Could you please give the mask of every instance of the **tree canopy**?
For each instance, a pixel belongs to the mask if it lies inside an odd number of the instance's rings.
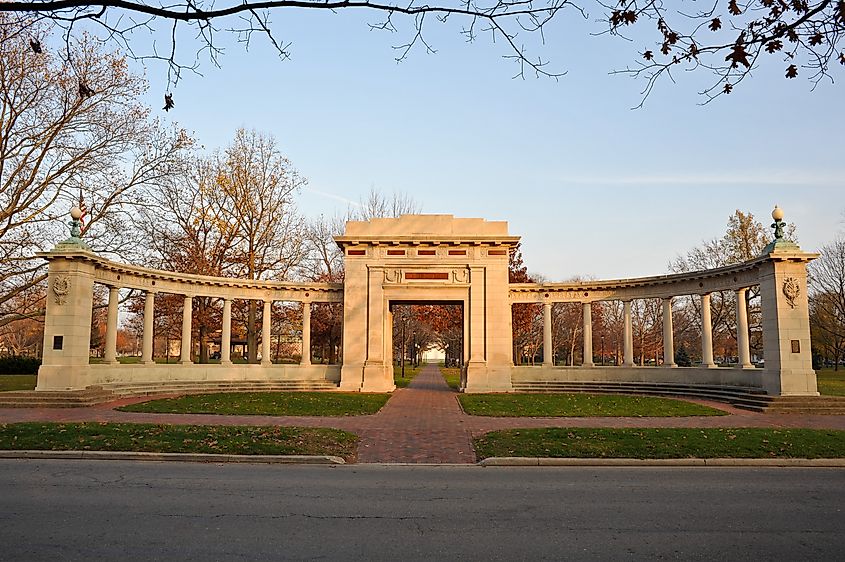
[[[12,29],[3,25],[11,17],[0,12],[0,327],[17,320],[39,317],[43,312],[42,285],[47,275],[43,262],[33,256],[38,251],[45,251],[68,235],[63,223],[69,208],[84,201],[87,207],[84,229],[86,240],[95,250],[129,258],[137,243],[127,227],[129,210],[140,187],[157,183],[173,172],[182,152],[193,143],[183,130],[165,130],[136,99],[146,86],[144,80],[129,71],[124,57],[105,50],[97,41],[85,35],[72,45],[76,56],[72,64],[49,52],[34,53],[31,43],[40,41],[48,31],[34,26],[29,39],[8,32]],[[97,83],[96,92],[87,85]]]
[[[504,57],[515,62],[518,77],[527,73],[556,78],[565,74],[556,53],[544,53],[545,34],[561,33],[562,26],[552,24],[569,17],[597,20],[595,35],[609,34],[629,40],[634,49],[632,64],[614,71],[643,79],[644,100],[660,80],[674,81],[679,70],[709,73],[712,79],[701,93],[709,100],[731,92],[768,58],[782,66],[786,80],[804,75],[815,84],[826,78],[833,81],[832,66],[845,66],[845,54],[841,47],[845,23],[845,0],[713,0],[708,3],[619,0],[615,2],[580,0],[441,0],[431,3],[355,0],[175,0],[168,2],[137,0],[103,0],[91,2],[72,0],[42,0],[33,2],[0,2],[0,11],[14,13],[16,29],[25,34],[45,20],[64,29],[67,59],[74,57],[70,41],[83,30],[96,30],[105,40],[116,41],[136,59],[162,61],[168,65],[170,82],[176,82],[184,69],[196,69],[202,56],[216,65],[222,53],[217,36],[231,33],[248,46],[256,34],[264,37],[283,60],[291,55],[291,47],[272,18],[293,11],[366,11],[375,15],[369,29],[397,32],[405,27],[397,25],[399,19],[407,20],[409,32],[400,34],[396,60],[403,60],[415,49],[434,52],[425,30],[432,23],[460,20],[460,33],[470,42],[482,36],[505,45]],[[165,108],[173,107],[173,95],[167,95]],[[193,41],[180,31],[189,27]]]

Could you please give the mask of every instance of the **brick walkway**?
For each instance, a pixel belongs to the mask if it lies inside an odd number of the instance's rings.
[[[445,383],[436,366],[427,365],[406,389],[397,389],[382,410],[375,415],[343,417],[246,416],[228,416],[201,414],[154,414],[119,412],[112,408],[124,404],[149,400],[149,397],[128,399],[86,408],[49,409],[29,408],[0,409],[0,423],[31,421],[49,421],[62,422],[87,421],[216,425],[291,425],[311,427],[331,427],[356,433],[361,438],[357,461],[365,463],[475,463],[475,456],[471,443],[473,438],[494,430],[525,427],[748,427],[845,429],[845,416],[786,414],[763,414],[737,409],[725,404],[700,400],[692,401],[727,411],[731,415],[723,416],[658,418],[653,417],[631,418],[598,417],[594,418],[493,418],[465,415],[460,408],[456,395]]]

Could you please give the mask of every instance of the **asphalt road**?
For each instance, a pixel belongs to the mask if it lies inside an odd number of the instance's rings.
[[[845,469],[679,468],[532,468],[455,466],[360,466],[213,465],[182,463],[40,460],[0,460],[0,560],[271,560],[288,559],[365,560],[589,560],[593,559],[762,560],[842,560],[845,555]]]

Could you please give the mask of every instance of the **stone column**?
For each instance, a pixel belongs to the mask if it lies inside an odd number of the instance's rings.
[[[264,366],[268,366],[272,364],[271,357],[271,314],[272,300],[265,300],[263,303],[262,326],[262,353],[261,364]]]
[[[231,365],[231,321],[232,299],[228,298],[224,298],[223,307],[223,312],[221,336],[221,365]]]
[[[552,323],[552,303],[546,302],[543,305],[543,367],[552,367],[554,362],[553,359]]]
[[[385,364],[390,365],[393,369],[394,355],[394,349],[395,343],[392,336],[393,335],[394,317],[393,310],[389,306],[385,314],[385,338],[389,341],[389,345],[385,344],[385,350],[386,354],[385,359]]]
[[[144,364],[154,364],[153,356],[154,318],[154,311],[155,293],[152,291],[146,291],[144,309],[144,321],[142,347],[142,353],[141,362]]]
[[[186,295],[184,298],[182,328],[181,353],[180,364],[192,364],[191,356],[192,352],[192,343],[191,339],[192,325],[192,296]]]
[[[104,360],[107,364],[117,364],[116,348],[117,338],[118,309],[119,291],[118,287],[110,286],[109,291],[107,321]]]
[[[594,367],[593,358],[592,325],[591,303],[587,302],[588,303],[582,303],[583,325],[583,358],[582,367]]]
[[[709,293],[701,294],[701,309],[702,331],[702,367],[707,368],[716,368],[713,356],[712,331],[711,306],[711,297]]]
[[[624,319],[623,336],[623,350],[623,366],[628,367],[634,367],[633,346],[632,315],[632,301],[624,301],[623,304]]]
[[[737,303],[737,337],[739,368],[753,368],[750,358],[749,339],[749,332],[746,297],[747,288],[741,288],[736,291]]]
[[[671,368],[677,366],[674,359],[673,327],[672,310],[672,297],[663,299],[662,303],[663,307],[663,333],[664,361],[663,366]]]
[[[473,267],[470,271],[469,308],[469,361],[474,366],[483,366],[486,374],[485,324],[485,296],[484,269]]]
[[[302,348],[300,365],[305,366],[311,365],[311,302],[303,302],[302,337]]]

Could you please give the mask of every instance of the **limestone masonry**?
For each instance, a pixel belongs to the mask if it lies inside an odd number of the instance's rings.
[[[75,215],[71,237],[41,256],[49,261],[49,289],[46,312],[43,364],[38,375],[38,390],[81,389],[125,383],[173,383],[179,381],[315,381],[343,391],[389,392],[394,389],[392,369],[392,305],[399,303],[454,303],[463,306],[464,330],[462,392],[510,392],[515,383],[538,381],[642,381],[691,384],[713,384],[761,389],[772,395],[817,395],[815,374],[811,366],[806,264],[817,257],[782,239],[782,228],[760,257],[734,266],[683,274],[578,283],[508,284],[508,256],[520,238],[509,234],[507,222],[439,215],[409,215],[348,222],[345,233],[335,239],[344,254],[345,278],[343,285],[323,283],[260,282],[167,272],[116,263],[97,256],[81,241]],[[581,367],[555,367],[551,361],[551,303],[582,303],[584,350],[593,350],[590,302],[613,300],[624,302],[624,365],[604,368],[593,364],[589,351]],[[747,289],[759,285],[763,318],[764,369],[752,367],[748,337],[748,320],[744,306],[737,307],[738,368],[721,368],[714,365],[709,301],[711,292],[733,291],[742,303]],[[646,298],[663,298],[664,354],[668,363],[660,367],[634,367],[630,302]],[[674,363],[671,298],[691,294],[702,300],[702,366],[679,369]],[[154,301],[159,292],[184,295],[181,362],[176,365],[155,364],[152,357]],[[541,303],[544,307],[544,362],[541,366],[515,367],[512,360],[511,306],[515,303]],[[310,359],[310,306],[316,302],[343,302],[342,365],[312,365]],[[299,365],[270,364],[270,313],[273,300],[303,303],[302,360]],[[191,321],[192,299],[198,296],[216,297],[224,302],[220,364],[192,363]],[[230,360],[231,306],[234,299],[263,302],[262,364],[235,364]],[[141,364],[119,364],[116,355],[118,289],[136,289],[146,294]],[[89,351],[94,283],[110,288],[104,364],[89,364]],[[779,225],[783,216],[778,208],[773,215]]]

